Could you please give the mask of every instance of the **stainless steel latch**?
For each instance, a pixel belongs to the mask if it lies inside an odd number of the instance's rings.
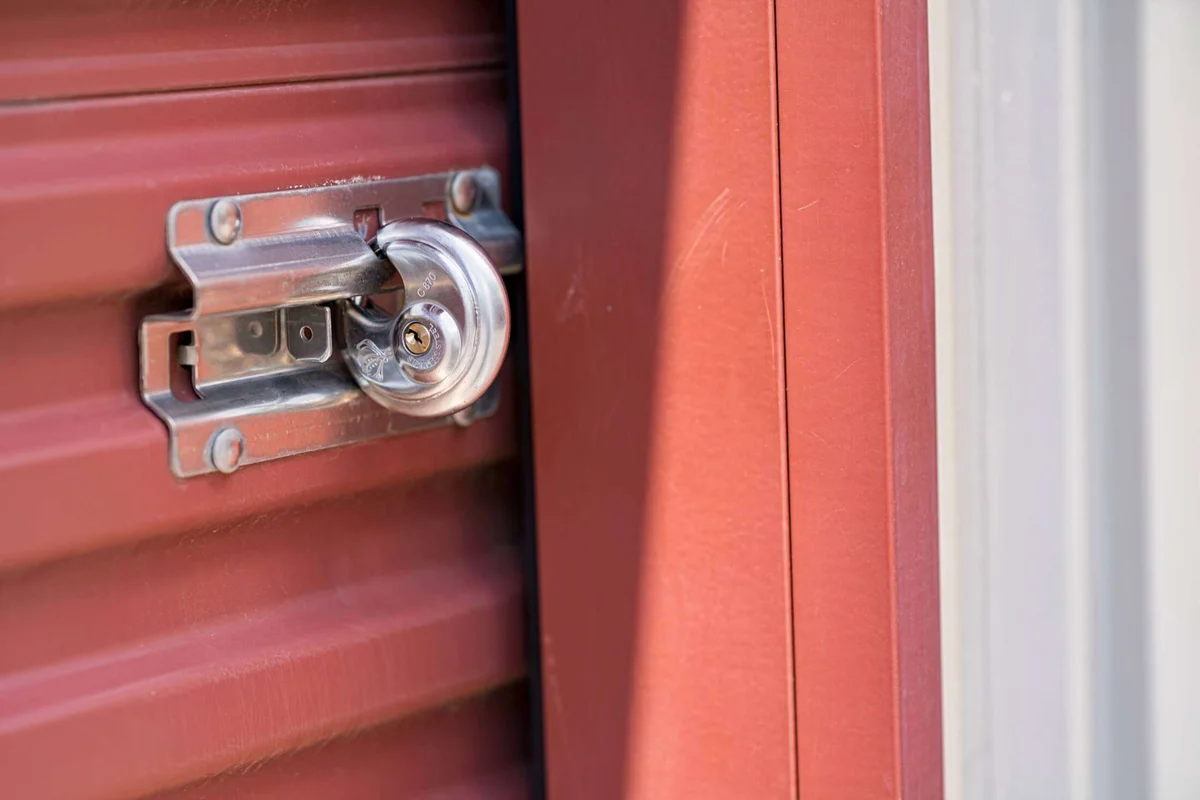
[[[509,307],[501,275],[520,271],[521,236],[499,207],[500,181],[494,169],[477,170],[177,203],[168,213],[167,250],[193,286],[191,311],[145,317],[140,332],[142,398],[166,424],[170,435],[170,467],[179,477],[234,470],[243,465],[452,422],[464,425],[495,412],[498,398],[492,385],[506,353],[510,324]]]

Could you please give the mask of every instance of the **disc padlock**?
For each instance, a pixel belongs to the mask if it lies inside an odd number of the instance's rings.
[[[387,224],[379,230],[375,243],[378,253],[394,267],[402,281],[399,312],[394,314],[362,297],[342,301],[345,360],[355,380],[367,395],[388,408],[416,417],[437,417],[453,414],[476,402],[494,381],[505,356],[509,335],[509,306],[502,279],[483,248],[458,228],[430,219],[408,219]]]

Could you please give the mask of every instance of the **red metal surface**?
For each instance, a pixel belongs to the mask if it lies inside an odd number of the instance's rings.
[[[564,3],[559,0],[524,0],[518,5],[544,692],[548,789],[550,798],[775,798],[795,795],[788,541],[772,15],[770,2]]]
[[[503,59],[501,4],[484,0],[356,0],[351,5],[341,0],[274,1],[212,0],[200,4],[165,0],[115,3],[110,0],[47,0],[38,3],[4,2],[0,5],[0,101],[87,96],[345,77],[408,73],[440,69],[499,65]]]
[[[504,87],[499,70],[479,69],[473,48],[486,39],[494,63],[499,13],[474,3],[464,27],[450,25],[456,4],[396,7],[388,35],[440,42],[445,61],[405,60],[408,44],[379,47],[391,61],[363,61],[354,70],[399,72],[452,65],[472,69],[348,80],[317,57],[297,72],[274,55],[301,40],[320,52],[322,31],[335,51],[351,39],[362,5],[298,4],[291,24],[276,15],[288,3],[216,7],[248,21],[256,10],[285,29],[258,55],[239,50],[248,31],[217,38],[216,27],[169,3],[82,24],[81,5],[55,4],[30,12],[0,10],[0,37],[46,33],[25,47],[46,55],[32,74],[50,94],[156,90],[151,94],[0,106],[0,374],[0,763],[0,795],[15,797],[120,797],[178,790],[190,797],[300,797],[517,796],[524,791],[527,716],[518,683],[524,674],[522,580],[516,558],[513,387],[499,417],[464,430],[448,428],[254,466],[233,475],[177,480],[168,473],[166,429],[137,398],[136,333],[141,314],[165,305],[179,282],[163,248],[165,210],[179,199],[507,163]],[[190,84],[187,70],[223,49],[221,80],[241,82],[319,77],[333,80],[186,92],[160,91]],[[0,44],[0,85],[12,87],[14,52]],[[143,66],[133,69],[118,54],[94,64],[80,56],[124,52]],[[153,60],[185,44],[196,59]],[[64,16],[71,22],[51,35],[42,22]],[[124,18],[129,38],[107,38]]]
[[[468,701],[458,707],[441,710],[269,762],[250,771],[227,776],[156,796],[160,800],[211,800],[214,796],[235,800],[328,800],[335,798],[435,797],[439,800],[525,800],[530,797],[526,771],[512,765],[522,759],[527,745],[520,731],[511,729],[511,720],[525,714],[526,697],[511,691]]]
[[[780,138],[795,630],[799,795],[808,800],[867,798],[937,798],[942,796],[938,614],[933,280],[925,3],[812,1],[780,4],[778,13]]]

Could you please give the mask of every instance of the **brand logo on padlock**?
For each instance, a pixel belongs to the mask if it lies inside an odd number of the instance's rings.
[[[356,346],[356,359],[363,373],[376,379],[382,379],[385,365],[393,359],[391,353],[380,349],[374,342],[364,339]]]

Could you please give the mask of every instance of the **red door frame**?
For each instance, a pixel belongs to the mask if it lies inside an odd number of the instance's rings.
[[[926,12],[924,2],[791,0],[778,3],[780,129],[794,620],[796,651],[798,767],[803,798],[942,797],[932,217]]]
[[[551,798],[672,797],[940,797],[941,773],[930,177],[924,4],[858,0],[792,0],[565,3],[560,0],[518,0],[518,9],[547,774]]]
[[[532,397],[548,795],[552,798],[777,797],[794,793],[787,500],[778,198],[770,7],[708,0],[686,3],[519,1],[517,9],[525,188]]]

